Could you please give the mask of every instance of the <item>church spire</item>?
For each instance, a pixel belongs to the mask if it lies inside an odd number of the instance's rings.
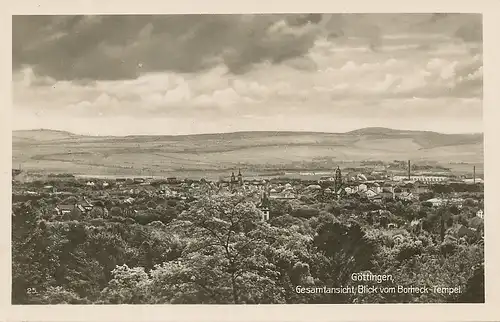
[[[334,183],[335,189],[335,193],[338,194],[340,189],[341,189],[343,184],[342,181],[342,175],[341,170],[339,166],[337,166],[337,168],[335,172],[335,178]]]
[[[238,181],[239,185],[243,185],[243,178],[241,173],[241,169],[238,169]]]

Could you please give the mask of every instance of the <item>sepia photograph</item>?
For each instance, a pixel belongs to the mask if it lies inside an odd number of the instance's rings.
[[[356,13],[25,15],[12,15],[12,123],[11,305],[216,304],[360,304],[405,303],[485,303],[484,217],[484,180],[483,89],[483,18],[479,13]]]

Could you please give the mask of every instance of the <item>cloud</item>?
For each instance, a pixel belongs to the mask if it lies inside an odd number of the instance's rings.
[[[233,73],[245,72],[252,64],[267,60],[277,63],[305,54],[313,43],[317,30],[312,25],[318,18],[312,15],[287,16],[283,15],[197,15],[139,16],[17,16],[13,17],[13,64],[15,69],[23,65],[32,65],[37,73],[59,79],[87,79],[106,80],[136,78],[143,72],[164,71],[182,72],[189,73],[212,68],[222,60]]]
[[[323,37],[331,41],[336,41],[337,47],[330,49],[332,54],[346,46],[353,48],[355,42],[360,50],[376,51],[385,46],[388,51],[386,35],[397,33],[412,33],[419,32],[429,35],[444,33],[451,37],[457,37],[470,42],[480,42],[482,38],[481,15],[465,14],[439,16],[412,14],[401,15],[381,14],[257,14],[253,15],[124,15],[102,16],[13,16],[13,67],[15,71],[27,65],[32,67],[36,73],[58,80],[101,80],[134,79],[145,73],[161,72],[193,73],[209,70],[221,64],[225,65],[230,73],[239,74],[248,72],[258,64],[266,61],[275,64],[285,63],[295,68],[310,70],[315,67],[311,60],[304,60],[319,38]],[[424,37],[418,45],[425,47],[432,37]],[[408,44],[395,43],[392,49],[404,49]]]
[[[305,128],[298,120],[314,122],[325,131],[335,131],[333,118],[347,127],[355,127],[356,119],[367,126],[410,126],[413,119],[423,128],[448,120],[467,128],[465,117],[471,120],[471,129],[475,131],[481,125],[483,68],[481,41],[455,36],[460,27],[469,24],[478,17],[447,16],[434,21],[427,15],[356,15],[237,15],[185,16],[99,16],[15,17],[13,49],[15,54],[13,76],[13,98],[17,127],[39,121],[38,128],[66,123],[48,120],[70,120],[66,125],[80,130],[86,127],[85,120],[95,119],[96,123],[111,127],[105,131],[119,131],[113,119],[141,120],[135,128],[146,133],[164,131],[158,124],[168,124],[167,134],[186,130],[201,131],[227,127],[226,122],[236,129],[261,128],[264,121],[284,129]],[[149,130],[146,125],[149,120],[153,124]]]

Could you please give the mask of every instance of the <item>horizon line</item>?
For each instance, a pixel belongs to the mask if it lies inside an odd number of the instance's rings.
[[[248,130],[224,132],[188,133],[190,134],[138,134],[116,135],[106,135],[84,134],[78,134],[70,131],[47,128],[13,129],[12,132],[31,131],[42,131],[63,132],[71,135],[78,136],[101,137],[131,137],[166,136],[185,136],[208,135],[228,134],[249,133],[304,133],[327,134],[346,134],[364,130],[374,130],[418,132],[422,132],[449,135],[471,135],[484,134],[484,132],[470,132],[448,133],[427,130],[405,129],[382,127],[372,126],[374,127],[364,127],[342,132],[329,132],[321,131],[299,130]]]

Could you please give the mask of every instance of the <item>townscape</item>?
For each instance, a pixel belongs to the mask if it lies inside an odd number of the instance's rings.
[[[484,230],[483,178],[476,175],[475,166],[469,175],[442,174],[421,170],[409,161],[397,161],[404,171],[392,173],[379,166],[356,169],[332,169],[330,176],[321,176],[317,179],[261,178],[246,178],[244,169],[238,169],[217,181],[187,179],[172,177],[163,179],[138,177],[105,179],[84,178],[67,174],[49,175],[43,180],[34,176],[30,181],[22,170],[13,170],[14,303],[75,302],[148,303],[155,301],[190,303],[327,303],[421,301],[439,302],[460,301],[457,296],[406,294],[404,300],[399,297],[363,298],[327,294],[312,296],[293,294],[293,286],[312,285],[346,286],[354,282],[345,277],[355,269],[375,273],[399,273],[398,283],[451,284],[469,288],[461,300],[482,301],[481,288]],[[185,293],[156,294],[146,288],[166,279],[178,286],[176,280],[186,278],[182,283],[190,283],[192,278],[207,279],[196,274],[222,274],[208,285],[189,286]],[[235,264],[233,254],[224,259],[224,250],[256,257],[254,262]],[[49,254],[26,250],[36,237],[53,252]],[[270,248],[286,257],[256,252],[253,247]],[[232,276],[238,270],[240,283],[228,282],[224,275]],[[267,287],[273,288],[273,298],[261,297]],[[49,266],[33,266],[35,256],[36,262],[53,261]],[[81,262],[67,262],[68,256],[81,256]],[[257,285],[249,286],[240,282],[247,277]],[[86,243],[95,244],[96,250],[84,250]],[[428,270],[443,270],[425,279]],[[188,276],[179,267],[184,266],[194,276]],[[271,235],[278,233],[283,240],[275,241]],[[89,269],[98,269],[101,275],[90,274]],[[238,295],[223,294],[229,288]],[[206,258],[193,260],[193,253]],[[344,230],[340,235],[331,229]],[[187,224],[185,232],[178,227]],[[26,218],[26,211],[31,211],[31,217]],[[35,289],[36,294],[25,291]]]

